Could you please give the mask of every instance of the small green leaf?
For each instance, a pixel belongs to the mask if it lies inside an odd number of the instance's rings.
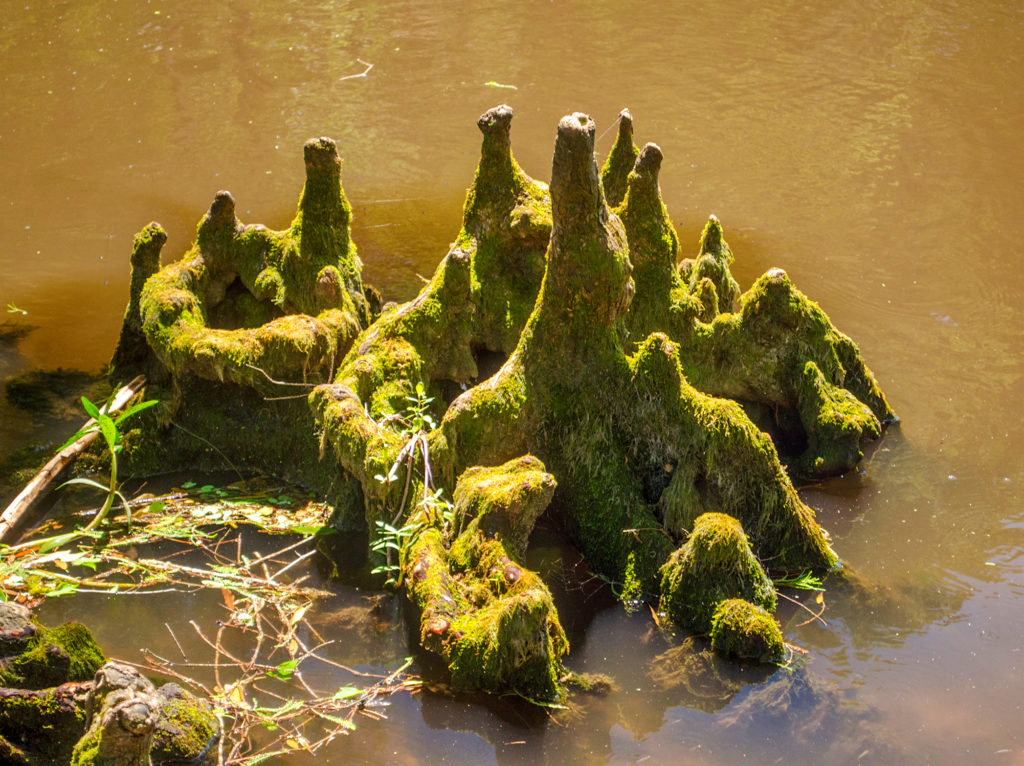
[[[270,669],[266,671],[266,675],[282,680],[289,680],[294,673],[298,665],[298,660],[293,659],[281,663],[275,668]]]
[[[60,587],[46,592],[47,597],[56,598],[61,596],[70,595],[76,592],[79,587],[77,583],[65,583]]]
[[[65,486],[75,484],[90,486],[104,492],[109,492],[109,487],[89,478],[83,477],[76,477],[65,482],[57,488],[62,488]]]
[[[160,402],[157,400],[147,400],[131,406],[117,417],[115,423],[119,423],[132,415],[156,405]]]
[[[320,532],[321,527],[317,525],[300,524],[291,527],[288,531],[292,533],[304,536],[316,535]]]
[[[311,712],[322,718],[338,725],[348,730],[356,730],[356,725],[350,720],[331,715],[313,708]]]
[[[508,84],[503,84],[492,80],[484,83],[483,86],[499,89],[519,90],[516,86]]]
[[[101,432],[109,448],[113,450],[118,442],[118,434],[116,426],[108,416],[100,412],[97,420]]]
[[[100,414],[99,410],[94,403],[90,401],[86,396],[81,397],[81,401],[86,412],[89,416],[98,421],[100,418]]]

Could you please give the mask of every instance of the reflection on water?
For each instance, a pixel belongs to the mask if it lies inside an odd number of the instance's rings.
[[[665,154],[661,185],[685,250],[692,250],[708,212],[720,216],[737,259],[734,272],[744,287],[768,267],[779,265],[857,341],[902,419],[856,473],[804,490],[857,579],[830,587],[822,626],[797,607],[781,613],[787,638],[809,652],[800,670],[746,685],[714,712],[688,692],[656,691],[649,664],[671,648],[645,614],[626,615],[556,542],[539,539],[534,555],[555,589],[573,645],[572,667],[613,674],[620,690],[553,719],[502,700],[451,699],[434,693],[394,699],[387,722],[366,723],[337,747],[347,762],[556,762],[733,763],[743,757],[796,762],[933,763],[969,759],[1024,764],[1018,689],[1021,598],[1024,364],[1019,353],[1024,271],[1020,266],[1024,99],[1024,8],[1017,3],[900,0],[851,5],[788,2],[645,5],[533,1],[516,5],[418,2],[116,3],[23,1],[0,17],[0,157],[0,308],[12,301],[29,315],[0,314],[0,376],[37,366],[99,369],[113,348],[125,301],[131,236],[156,216],[169,232],[168,258],[183,253],[216,190],[232,190],[242,219],[283,227],[292,214],[303,171],[300,149],[306,137],[327,134],[339,140],[365,278],[394,300],[412,296],[454,239],[479,148],[475,117],[503,99],[516,108],[512,147],[527,173],[545,179],[558,117],[577,108],[594,115],[600,134],[627,105],[637,120],[637,140],[658,142]],[[141,604],[125,597],[59,602],[51,608],[92,618],[109,653],[167,645],[160,624],[134,630]],[[344,591],[321,615],[342,636],[337,655],[370,667],[402,659],[407,643],[400,619],[371,641],[362,626],[344,628],[367,594]],[[63,425],[23,413],[0,398],[0,454],[34,441],[59,442]],[[207,615],[212,606],[174,600],[145,607]],[[603,154],[615,135],[608,131],[597,142]]]

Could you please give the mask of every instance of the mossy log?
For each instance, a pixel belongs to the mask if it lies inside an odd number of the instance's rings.
[[[271,418],[245,456],[256,467],[285,473],[289,449],[296,455],[298,477],[319,488],[337,480],[352,489],[336,523],[346,529],[414,521],[418,532],[403,543],[402,568],[407,593],[422,612],[421,639],[445,658],[457,687],[556,697],[564,637],[544,584],[520,565],[526,537],[553,493],[552,509],[592,567],[636,597],[657,603],[665,580],[662,569],[708,511],[732,516],[751,556],[776,570],[831,569],[839,559],[789,478],[839,473],[857,464],[864,438],[876,438],[895,417],[856,347],[778,268],[768,272],[743,294],[729,270],[733,257],[717,218],[708,220],[695,259],[679,262],[679,243],[657,186],[662,153],[655,144],[635,147],[630,113],[620,114],[618,139],[600,175],[594,157],[594,122],[584,114],[567,115],[558,125],[550,187],[525,175],[511,154],[511,108],[501,105],[481,116],[482,156],[464,208],[463,228],[427,286],[409,303],[389,306],[370,324],[332,142],[324,138],[307,144],[307,185],[293,229],[277,233],[238,224],[230,196],[221,192],[199,227],[196,245],[184,259],[151,276],[139,290],[139,325],[156,358],[169,370],[176,407],[151,419],[184,417],[183,400],[206,408],[189,426],[218,446],[240,445],[222,412],[248,408],[279,381],[318,381],[305,416]],[[157,447],[160,423],[155,421],[125,448],[142,466]],[[535,669],[517,673],[495,646],[512,634],[527,648],[518,661]],[[457,523],[431,512],[427,500],[439,489],[455,499]],[[710,630],[710,618],[681,613],[675,619],[697,630]],[[310,445],[332,452],[337,461],[310,459]],[[796,447],[783,463],[773,437]],[[271,435],[274,421],[288,431],[284,447]],[[550,476],[543,492],[522,476]],[[509,565],[518,573],[513,583],[500,574]]]

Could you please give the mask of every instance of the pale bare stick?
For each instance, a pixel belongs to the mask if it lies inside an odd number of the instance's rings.
[[[366,67],[366,68],[363,72],[356,74],[344,76],[339,78],[339,81],[348,80],[348,79],[365,78],[369,72],[373,69],[374,65],[357,58],[356,61]]]

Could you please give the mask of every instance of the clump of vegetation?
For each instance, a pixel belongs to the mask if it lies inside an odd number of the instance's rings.
[[[124,367],[147,366],[164,405],[145,414],[126,440],[125,454],[138,470],[229,454],[241,464],[300,479],[335,499],[334,528],[369,536],[382,573],[420,610],[420,641],[444,660],[456,689],[515,692],[545,703],[561,699],[566,638],[547,588],[522,562],[526,541],[539,513],[550,512],[601,577],[623,584],[625,600],[660,602],[673,621],[692,630],[710,631],[719,603],[741,597],[764,611],[774,609],[775,591],[760,561],[780,571],[823,573],[839,560],[791,479],[845,471],[860,459],[860,445],[895,417],[856,347],[779,269],[771,269],[742,294],[729,269],[734,256],[717,217],[708,219],[694,259],[679,260],[679,242],[657,186],[662,153],[654,143],[635,148],[629,114],[621,115],[619,141],[600,175],[594,157],[595,123],[585,114],[566,115],[558,125],[550,187],[525,175],[510,151],[511,108],[502,105],[480,116],[481,158],[465,203],[462,230],[420,295],[374,319],[349,234],[351,212],[340,185],[340,160],[329,138],[306,143],[306,183],[293,226],[282,233],[239,223],[230,194],[218,193],[186,257],[152,274],[164,237],[150,226],[136,240],[132,297],[122,338],[135,337]],[[747,415],[761,408],[767,430],[792,436],[798,452],[783,462],[775,440]],[[731,652],[726,630],[715,644]]]

